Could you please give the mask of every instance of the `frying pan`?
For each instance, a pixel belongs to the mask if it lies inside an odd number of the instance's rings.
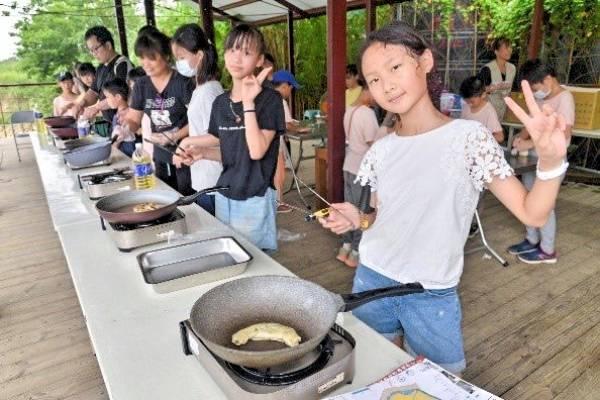
[[[404,295],[423,292],[423,287],[418,282],[344,295],[335,294],[314,283],[294,277],[280,276],[256,276],[239,279],[225,283],[210,290],[200,297],[192,307],[190,322],[192,329],[209,350],[224,360],[237,365],[255,368],[265,368],[293,361],[314,350],[326,335],[334,323],[338,312],[349,311],[368,302],[385,297]],[[301,338],[300,344],[294,347],[288,347],[278,342],[270,341],[261,342],[251,341],[242,346],[237,346],[232,343],[232,335],[241,329],[260,322],[275,322],[294,328]]]
[[[55,136],[56,136],[62,139],[76,138],[78,137],[78,133],[76,128],[68,127],[54,127],[56,128],[51,128],[51,133]]]
[[[44,118],[44,121],[47,126],[55,128],[62,127],[67,127],[74,124],[76,119],[70,116],[51,116],[53,117],[48,117]]]
[[[106,160],[110,157],[111,151],[111,142],[106,140],[105,141],[84,145],[67,151],[63,154],[65,161],[69,163],[73,167],[79,168],[82,167],[90,166],[95,163]]]
[[[137,190],[118,193],[103,198],[96,204],[96,208],[101,217],[107,222],[116,223],[139,223],[152,221],[167,215],[176,209],[176,207],[190,204],[198,197],[205,194],[228,189],[228,187],[221,186],[205,189],[189,196],[182,196],[177,192],[170,190]],[[154,203],[159,206],[157,209],[140,212],[134,212],[133,207],[142,203]]]

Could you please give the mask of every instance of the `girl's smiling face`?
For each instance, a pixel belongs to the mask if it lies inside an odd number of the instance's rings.
[[[428,101],[427,74],[433,69],[433,57],[431,51],[427,49],[419,56],[412,56],[404,46],[379,42],[375,42],[364,51],[361,62],[363,74],[372,96],[379,105],[388,111],[399,114],[405,114],[422,101]]]
[[[238,40],[232,48],[225,50],[224,56],[225,66],[227,70],[231,75],[233,79],[241,79],[254,73],[256,68],[262,66],[264,60],[264,56],[258,52],[257,46],[249,40]]]

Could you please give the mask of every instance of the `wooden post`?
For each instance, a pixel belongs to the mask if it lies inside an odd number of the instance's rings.
[[[529,40],[527,52],[528,52],[528,60],[534,59],[538,57],[541,45],[542,39],[543,8],[543,0],[535,0],[535,2],[531,32]]]
[[[343,202],[343,178],[342,171],[345,148],[345,137],[343,125],[343,118],[345,110],[345,79],[346,57],[346,1],[328,0],[326,9],[327,21],[327,78],[328,108],[327,119],[328,141],[327,145],[328,151],[328,161],[327,180],[328,184],[327,193],[328,200],[332,202]]]
[[[154,5],[154,0],[144,0],[144,6],[147,24],[148,25],[152,26],[156,26],[155,12]]]
[[[214,45],[215,41],[214,26],[213,17],[212,4],[212,0],[200,0],[199,2],[200,10],[202,18],[202,23],[204,31],[206,35]]]
[[[294,49],[295,45],[294,36],[294,24],[293,11],[289,9],[288,13],[287,22],[288,48],[288,57],[289,71],[295,76],[295,58]],[[295,90],[290,98],[290,112],[294,118],[296,109],[295,111],[296,105],[294,96]]]
[[[122,0],[114,0],[116,19],[118,30],[121,50],[121,54],[128,57],[128,48],[127,43],[125,22],[124,18]]]
[[[372,31],[376,30],[376,7],[375,0],[365,0],[366,26],[366,30],[367,34]]]

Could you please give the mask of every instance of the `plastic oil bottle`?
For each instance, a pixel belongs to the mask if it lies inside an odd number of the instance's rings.
[[[154,169],[151,156],[143,148],[141,143],[136,143],[136,149],[132,156],[134,179],[135,186],[137,190],[146,189],[150,189],[155,187],[155,182]]]

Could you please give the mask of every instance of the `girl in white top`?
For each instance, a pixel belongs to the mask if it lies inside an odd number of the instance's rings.
[[[201,136],[207,134],[212,106],[215,98],[224,92],[218,79],[218,69],[216,49],[208,39],[200,27],[196,24],[186,24],[177,29],[172,40],[172,48],[176,61],[177,71],[183,75],[195,78],[197,86],[193,93],[187,112],[190,136]],[[206,153],[200,160],[190,165],[192,185],[193,190],[199,191],[215,186],[222,171],[222,165],[220,161],[220,151],[218,147],[204,149]],[[208,212],[214,215],[214,195],[204,195],[198,198],[197,203]],[[180,157],[175,156],[174,161],[179,168],[182,164]]]
[[[433,105],[428,83],[434,66],[432,51],[423,38],[411,27],[401,22],[395,22],[369,35],[361,53],[362,73],[375,101],[386,110],[399,114],[401,123],[396,132],[377,141],[364,157],[358,175],[359,182],[371,185],[373,213],[361,215],[356,206],[348,203],[333,204],[329,217],[320,221],[323,226],[339,234],[361,227],[365,229],[360,246],[360,264],[356,272],[353,290],[357,291],[409,282],[420,282],[426,290],[422,293],[378,300],[356,309],[354,313],[373,328],[391,339],[403,334],[405,350],[415,354],[422,354],[454,372],[461,372],[466,366],[463,347],[460,305],[456,289],[463,270],[463,250],[480,192],[485,186],[519,219],[530,225],[542,226],[554,206],[560,183],[559,176],[565,168],[565,121],[547,108],[540,110],[533,98],[528,84],[524,81],[523,88],[531,116],[507,98],[507,104],[528,129],[539,155],[538,178],[529,194],[512,172],[500,148],[486,128],[476,121],[453,120],[440,113]]]

